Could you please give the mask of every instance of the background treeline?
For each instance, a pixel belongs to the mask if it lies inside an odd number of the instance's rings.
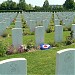
[[[14,2],[11,0],[6,0],[8,1],[4,1],[1,5],[0,3],[0,10],[3,10],[1,11],[6,10],[4,11],[8,10],[8,11],[12,10],[19,11],[17,10],[22,11],[22,10],[25,11],[44,11],[42,12],[49,11],[74,11],[75,9],[75,4],[74,0],[66,0],[64,4],[62,5],[49,5],[49,4],[48,0],[45,0],[45,1],[41,7],[39,6],[34,6],[34,7],[30,4],[28,4],[24,1],[26,0],[19,0],[19,3]]]

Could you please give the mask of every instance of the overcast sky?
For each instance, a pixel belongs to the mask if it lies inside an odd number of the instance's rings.
[[[30,4],[34,6],[37,5],[38,6],[42,6],[45,0],[25,0],[27,4]],[[50,5],[63,5],[63,3],[67,0],[48,0]],[[4,1],[8,1],[6,0],[0,0],[0,4],[1,3]],[[11,0],[17,2],[18,4],[19,0],[18,0]],[[75,0],[74,0],[74,1],[75,1]]]

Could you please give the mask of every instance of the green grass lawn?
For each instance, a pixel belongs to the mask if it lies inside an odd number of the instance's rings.
[[[75,44],[73,44],[68,46],[62,47],[54,48],[47,50],[39,50],[32,52],[23,53],[19,54],[8,55],[5,57],[0,57],[0,61],[1,60],[12,58],[26,58],[27,60],[27,70],[28,74],[26,75],[55,75],[56,61],[56,53],[59,49],[60,50],[67,48],[75,48]]]

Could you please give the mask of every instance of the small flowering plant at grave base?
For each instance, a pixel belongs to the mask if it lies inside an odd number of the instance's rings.
[[[8,36],[8,33],[6,32],[4,32],[1,36],[5,38],[6,37]]]
[[[32,50],[30,49],[35,48],[35,44],[34,44],[33,40],[29,40],[27,43],[27,49]]]
[[[9,46],[7,51],[6,54],[9,55],[13,54],[18,53],[28,52],[28,50],[25,45],[20,45],[19,48],[14,48],[14,46],[12,45],[10,46]]]
[[[18,50],[17,48],[18,53],[28,52],[28,50],[25,45],[20,45],[22,46],[19,46]]]
[[[9,46],[7,51],[6,54],[9,55],[13,54],[15,49],[13,45]]]

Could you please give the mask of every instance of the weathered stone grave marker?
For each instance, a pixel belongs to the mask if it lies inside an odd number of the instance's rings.
[[[40,46],[39,45],[44,43],[44,38],[45,30],[43,26],[39,26],[35,27],[35,36],[36,46]]]
[[[15,24],[15,28],[22,28],[22,22],[20,21],[16,21]]]
[[[62,42],[63,38],[63,29],[62,25],[55,25],[55,42]]]
[[[10,59],[5,60],[1,61],[0,62],[0,75],[27,75],[27,60],[24,58],[12,58]]]
[[[56,61],[56,75],[75,75],[75,48],[71,48],[67,49],[61,50],[57,52]]]
[[[71,32],[72,31],[73,31],[72,36],[73,34],[73,39],[75,39],[75,24],[72,24]]]
[[[23,45],[22,34],[22,28],[13,28],[12,31],[12,43],[15,48],[17,48],[22,45]]]

